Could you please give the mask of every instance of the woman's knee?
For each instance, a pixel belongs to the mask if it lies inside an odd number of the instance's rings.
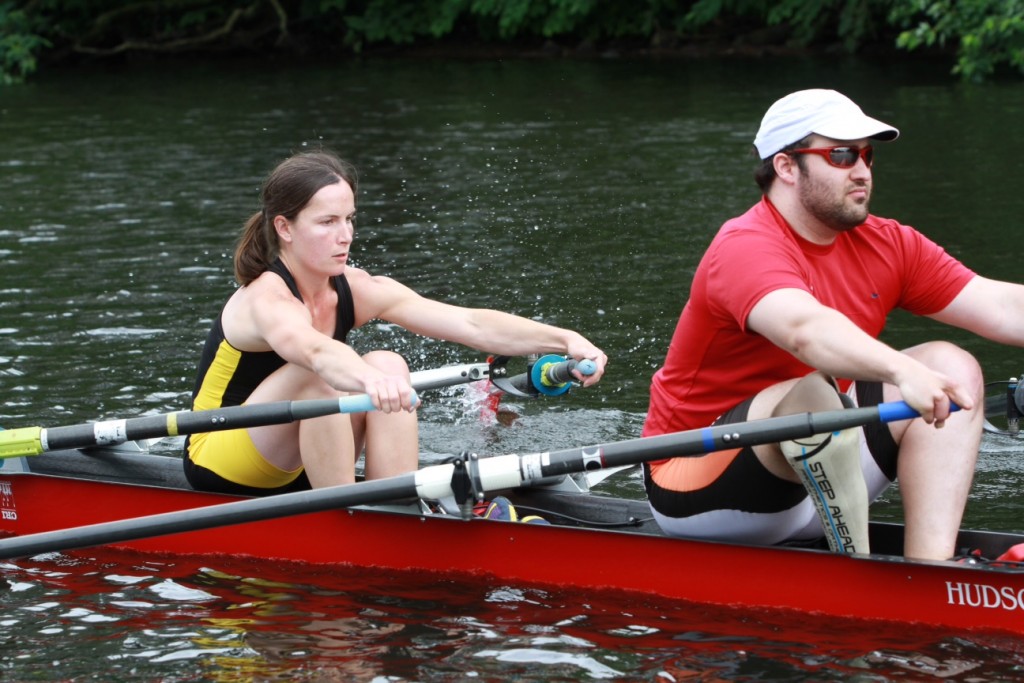
[[[292,363],[286,363],[263,381],[250,395],[247,400],[248,403],[262,403],[283,400],[295,400],[337,397],[338,392],[331,387],[320,377],[315,373]]]
[[[402,356],[394,352],[382,350],[378,350],[369,352],[363,356],[363,360],[370,365],[385,373],[407,375],[409,374],[409,368],[407,363]]]

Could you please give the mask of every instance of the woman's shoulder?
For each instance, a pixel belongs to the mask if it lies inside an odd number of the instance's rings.
[[[346,265],[343,277],[350,283],[367,280],[372,277],[366,270],[350,265]]]
[[[295,303],[301,305],[300,301],[291,290],[285,280],[279,275],[270,271],[265,271],[252,281],[245,285],[238,287],[225,304],[225,310],[229,309],[237,313],[261,307],[270,307],[279,304],[290,304]]]
[[[256,297],[280,295],[284,293],[290,293],[288,285],[284,278],[279,274],[271,270],[266,270],[252,281],[236,290],[236,295],[240,295],[243,297]]]
[[[380,275],[374,275],[363,269],[350,266],[346,266],[344,276],[354,294],[361,292],[365,292],[398,289],[405,289],[399,282],[388,276]]]
[[[422,301],[422,297],[408,287],[391,277],[382,275],[373,275],[362,269],[347,267],[345,273],[354,301],[358,320],[364,321],[377,318],[385,318],[403,304]]]

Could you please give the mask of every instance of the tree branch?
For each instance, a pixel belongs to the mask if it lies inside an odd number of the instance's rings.
[[[107,56],[132,51],[172,52],[212,43],[230,34],[242,18],[254,14],[259,4],[257,0],[245,8],[235,8],[221,26],[203,34],[162,42],[126,40],[111,48],[100,48],[88,46],[76,41],[72,48],[75,52],[94,55]],[[279,17],[282,32],[287,36],[287,16],[275,0],[270,0]],[[111,17],[111,13],[98,19],[97,23],[107,22]],[[116,9],[113,14],[119,13]]]

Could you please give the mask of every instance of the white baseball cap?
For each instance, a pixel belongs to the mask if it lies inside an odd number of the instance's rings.
[[[792,93],[776,101],[768,110],[764,116],[754,142],[761,159],[767,159],[786,147],[812,134],[816,134],[838,140],[854,140],[866,138],[888,141],[896,139],[899,134],[898,129],[865,115],[861,108],[846,96],[834,90],[822,89],[809,89]]]

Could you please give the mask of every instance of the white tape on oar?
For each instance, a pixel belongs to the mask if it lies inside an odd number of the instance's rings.
[[[543,456],[546,454],[538,453],[521,455],[521,470],[524,480],[539,480],[543,478],[543,473],[542,469],[544,465]]]
[[[581,451],[581,455],[584,465],[585,470],[592,470],[602,468],[604,465],[602,457],[602,449],[598,446],[594,446],[589,448],[583,448]]]
[[[480,459],[479,464],[480,478],[485,490],[500,490],[508,488],[514,488],[520,486],[524,480],[521,473],[520,456],[515,454],[499,456],[494,456]]]
[[[126,420],[122,419],[112,421],[98,422],[93,425],[93,432],[96,445],[101,446],[119,444],[127,441],[127,429]]]
[[[438,500],[451,494],[451,484],[455,466],[451,464],[442,464],[421,469],[415,472],[415,481],[416,493],[419,498],[425,500]]]

